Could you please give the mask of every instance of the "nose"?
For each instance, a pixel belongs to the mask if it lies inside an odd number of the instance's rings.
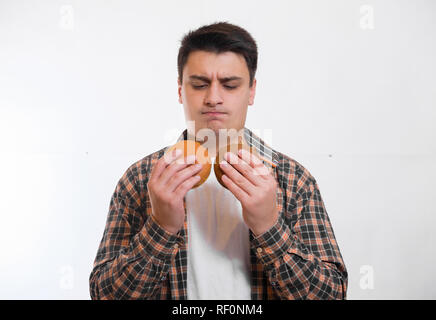
[[[209,106],[214,106],[218,104],[222,104],[222,98],[221,96],[219,84],[216,82],[212,82],[207,90],[205,97],[205,104]]]

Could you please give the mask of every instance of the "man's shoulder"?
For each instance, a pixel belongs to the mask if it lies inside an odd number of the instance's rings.
[[[307,168],[302,164],[300,162],[289,156],[276,150],[274,150],[277,157],[276,159],[277,165],[276,170],[278,177],[279,181],[287,187],[294,185],[298,187],[306,187],[315,184],[316,180]]]
[[[164,155],[165,151],[170,147],[166,146],[139,159],[131,163],[124,171],[117,184],[123,186],[122,189],[130,189],[131,186],[136,189],[136,191],[144,190],[146,187],[149,180],[150,174],[154,166],[160,158]]]
[[[170,146],[166,146],[162,148],[147,155],[140,159],[135,161],[128,167],[126,171],[130,172],[134,175],[148,175],[151,171],[155,163],[163,156],[165,152],[169,147]]]

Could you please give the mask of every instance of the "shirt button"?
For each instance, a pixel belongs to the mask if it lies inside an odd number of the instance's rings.
[[[258,246],[257,251],[259,254],[262,253],[262,249],[263,248],[259,247]]]

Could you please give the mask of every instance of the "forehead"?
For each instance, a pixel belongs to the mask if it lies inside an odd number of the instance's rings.
[[[183,73],[187,75],[196,74],[202,75],[211,78],[216,76],[221,77],[225,77],[236,76],[248,78],[249,74],[245,59],[242,55],[229,51],[221,53],[216,53],[204,51],[194,51],[189,54]]]

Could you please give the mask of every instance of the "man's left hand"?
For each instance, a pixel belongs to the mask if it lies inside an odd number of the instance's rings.
[[[224,160],[219,166],[223,170],[222,181],[227,187],[241,203],[243,211],[243,219],[256,237],[268,230],[277,222],[278,216],[278,210],[276,202],[277,183],[275,179],[269,172],[268,168],[256,156],[245,150],[241,149],[238,154],[238,156],[233,153],[229,152],[224,155]]]

